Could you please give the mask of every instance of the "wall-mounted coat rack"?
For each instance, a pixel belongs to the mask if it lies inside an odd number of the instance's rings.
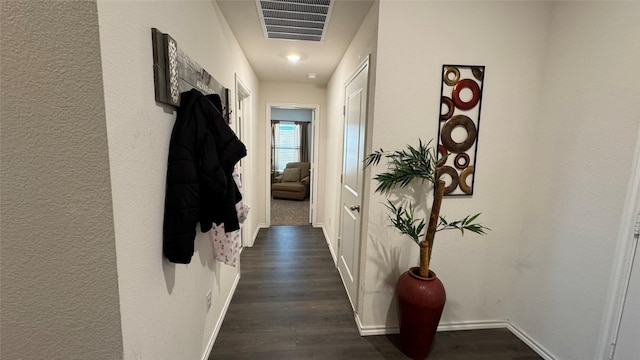
[[[223,107],[223,117],[229,124],[229,90],[220,83],[182,50],[177,46],[177,42],[170,36],[152,27],[153,63],[155,91],[155,101],[175,107],[179,107],[180,101],[180,93],[195,88],[206,94],[219,94]]]

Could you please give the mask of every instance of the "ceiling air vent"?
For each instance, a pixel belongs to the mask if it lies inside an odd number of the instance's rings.
[[[256,0],[262,24],[264,34],[266,38],[277,39],[301,40],[312,41],[319,41],[323,40],[326,28],[332,8],[332,0]]]

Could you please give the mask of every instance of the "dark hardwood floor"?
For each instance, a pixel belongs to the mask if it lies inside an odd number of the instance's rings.
[[[358,332],[351,307],[339,275],[335,267],[321,230],[310,226],[277,226],[266,229],[261,229],[253,247],[244,249],[241,255],[241,277],[209,359],[408,359],[398,348],[398,335],[360,337]],[[429,359],[434,360],[526,360],[543,359],[506,329],[438,332]]]

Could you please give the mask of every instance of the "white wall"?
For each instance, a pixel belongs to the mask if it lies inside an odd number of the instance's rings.
[[[1,115],[0,228],[1,278],[0,337],[2,359],[121,359],[122,341],[111,192],[97,10],[95,2],[45,2],[1,1],[0,6],[1,88],[0,103]]]
[[[341,191],[340,177],[342,172],[342,162],[344,123],[343,109],[346,83],[363,61],[370,55],[369,82],[369,99],[368,118],[369,123],[373,116],[373,96],[375,92],[376,62],[376,50],[378,23],[379,3],[375,2],[372,6],[333,74],[327,86],[327,120],[321,130],[321,140],[325,145],[321,156],[323,160],[320,172],[324,174],[320,192],[321,202],[325,205],[319,213],[318,221],[323,224],[324,232],[334,255],[337,255],[339,231]],[[363,218],[366,218],[367,205],[363,203]],[[367,132],[368,137],[371,132]]]
[[[98,5],[111,176],[122,325],[125,359],[200,359],[206,353],[239,270],[214,261],[209,239],[199,232],[195,240],[195,252],[190,265],[169,264],[162,256],[162,227],[168,145],[176,114],[155,103],[152,63],[151,26],[171,35],[180,47],[224,85],[232,90],[231,104],[235,103],[234,72],[238,73],[254,97],[258,97],[257,79],[214,1],[132,1],[122,2],[100,1]],[[255,149],[249,147],[248,169],[255,167]],[[211,310],[206,311],[205,295],[211,289],[213,297]],[[259,216],[260,210],[253,205],[251,216]],[[248,185],[250,193],[257,193]]]
[[[482,210],[481,220],[493,230],[485,237],[472,235],[462,238],[456,233],[438,233],[432,266],[446,285],[448,300],[440,325],[489,326],[508,321],[539,344],[548,355],[563,359],[597,358],[597,344],[602,341],[603,320],[621,214],[628,185],[634,146],[637,137],[640,111],[638,81],[640,4],[636,2],[555,2],[436,2],[382,1],[380,5],[374,117],[369,148],[394,149],[436,136],[442,64],[477,64],[486,66],[474,197],[445,199],[441,212],[453,218]],[[417,247],[388,227],[381,195],[371,194],[366,237],[364,297],[359,313],[364,330],[391,331],[396,325],[393,287],[399,274],[417,261]],[[330,90],[329,103],[343,104]]]
[[[271,108],[271,121],[289,121],[308,122],[312,122],[313,118],[313,111],[309,109],[289,109]]]
[[[524,201],[526,222],[518,239],[520,247],[516,264],[516,276],[509,292],[513,305],[509,313],[511,321],[541,343],[558,359],[601,359],[595,348],[602,337],[604,303],[607,297],[618,233],[632,166],[633,153],[640,122],[640,68],[640,42],[640,2],[556,2],[553,9],[540,98],[532,136],[535,140],[535,150],[530,161],[528,195]]]
[[[270,188],[267,188],[267,181],[270,171],[268,165],[270,162],[270,150],[267,148],[271,145],[267,141],[267,134],[270,134],[270,119],[266,119],[267,107],[269,103],[276,104],[319,105],[319,114],[316,114],[316,120],[314,126],[314,131],[322,131],[326,117],[326,103],[327,91],[325,86],[311,83],[264,82],[260,82],[260,95],[257,113],[259,138],[256,147],[261,149],[259,163],[263,164],[256,179],[263,185],[264,191],[261,193],[262,205],[266,210],[266,197],[270,192]],[[319,143],[315,145],[320,154],[324,153],[326,145],[321,138]],[[319,213],[322,210],[324,205],[320,197],[317,205]],[[322,174],[322,158],[317,165],[319,174]],[[266,226],[267,221],[266,216],[262,219],[261,225]],[[321,176],[319,180],[320,185],[314,184],[321,187],[324,180]],[[318,189],[313,189],[313,191],[318,191]]]
[[[406,143],[417,144],[419,138],[427,140],[437,137],[442,64],[486,65],[486,69],[473,197],[444,198],[441,213],[452,219],[482,211],[481,221],[493,230],[485,237],[468,233],[463,239],[457,232],[439,233],[436,237],[432,267],[447,288],[447,302],[441,325],[501,321],[507,317],[507,305],[518,243],[523,221],[528,179],[524,172],[530,165],[527,161],[534,142],[531,132],[535,124],[544,52],[546,47],[549,7],[548,3],[496,2],[445,2],[381,1],[380,6],[378,55],[373,136],[370,148],[392,150],[404,147]],[[371,193],[368,226],[363,307],[360,316],[365,329],[391,329],[397,326],[393,296],[393,288],[400,273],[417,264],[418,247],[388,226],[386,209],[381,203],[385,198]]]

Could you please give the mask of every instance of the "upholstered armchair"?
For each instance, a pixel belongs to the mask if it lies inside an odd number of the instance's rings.
[[[309,195],[310,171],[310,163],[306,162],[291,162],[286,165],[283,174],[276,176],[271,190],[273,198],[303,200]]]

